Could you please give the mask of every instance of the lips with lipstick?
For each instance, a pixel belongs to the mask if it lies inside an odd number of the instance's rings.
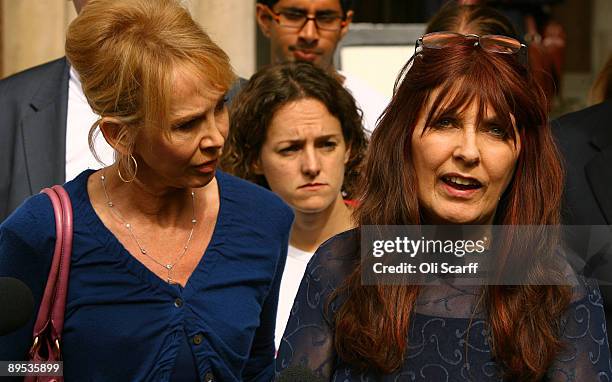
[[[205,162],[197,166],[196,165],[196,169],[200,172],[207,173],[213,172],[216,168],[218,159],[216,157],[215,159]]]
[[[441,179],[445,184],[452,188],[457,190],[464,191],[477,190],[483,187],[482,183],[476,179],[471,177],[466,177],[455,175],[444,175]]]

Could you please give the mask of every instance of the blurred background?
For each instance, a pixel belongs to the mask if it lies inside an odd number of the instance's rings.
[[[529,50],[531,65],[538,68],[541,83],[550,96],[552,117],[585,107],[590,103],[589,94],[592,84],[609,59],[612,51],[612,0],[490,0],[485,3],[498,9],[512,19],[520,35],[530,46]],[[422,34],[429,19],[447,0],[356,0],[354,23],[336,54],[337,67],[358,76],[385,94],[391,95],[393,82],[399,70],[414,51],[414,40]],[[63,56],[65,33],[68,25],[76,15],[71,0],[0,0],[0,79],[22,70]],[[260,67],[268,63],[270,57],[268,41],[258,32],[255,20],[255,0],[183,0],[195,18],[231,58],[234,68],[241,77],[248,78]]]

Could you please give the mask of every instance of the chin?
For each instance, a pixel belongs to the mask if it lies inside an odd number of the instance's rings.
[[[468,224],[485,224],[483,223],[478,223],[482,221],[482,215],[477,213],[473,213],[469,210],[458,208],[445,208],[440,211],[433,211],[433,215],[431,220],[433,224],[453,224],[457,225]]]
[[[458,225],[467,224],[465,225],[474,224],[478,224],[477,219],[473,218],[463,217],[451,216],[449,217],[443,217],[441,220],[446,224],[453,224]]]
[[[299,201],[291,206],[297,211],[308,214],[317,213],[324,211],[329,208],[330,208],[334,201],[321,200],[320,198],[316,198],[316,200]]]
[[[207,185],[213,180],[215,176],[215,171],[204,175],[201,175],[197,177],[191,181],[189,187],[194,188],[199,188],[203,187]]]

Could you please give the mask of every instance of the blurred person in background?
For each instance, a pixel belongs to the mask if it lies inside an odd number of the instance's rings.
[[[0,173],[0,223],[29,196],[50,185],[59,184],[74,177],[86,168],[99,168],[100,164],[90,151],[87,139],[88,130],[99,117],[92,111],[84,96],[79,75],[63,56],[59,59],[13,75],[0,81]],[[95,140],[95,145],[99,158],[106,163],[113,163],[113,150],[99,135]],[[76,10],[79,14],[89,0],[73,0]]]
[[[481,381],[598,380],[612,377],[601,297],[596,287],[575,274],[566,263],[547,267],[561,250],[555,237],[530,237],[528,251],[521,250],[526,243],[511,236],[493,237],[491,243],[516,264],[534,264],[526,269],[531,277],[546,272],[550,285],[487,285],[460,288],[442,283],[438,285],[363,285],[362,243],[359,227],[333,237],[318,249],[308,265],[292,310],[277,357],[277,372],[298,364],[331,381],[396,380],[427,381],[454,380]],[[355,212],[357,227],[395,225],[476,225],[480,226],[559,225],[563,181],[562,167],[547,120],[546,96],[517,56],[524,46],[512,37],[484,37],[438,32],[424,35],[417,43],[417,51],[400,73],[394,95],[370,141],[357,194],[359,204]]]
[[[593,276],[606,281],[601,287],[608,328],[612,326],[612,249],[610,246],[601,248],[597,245],[598,253],[588,253],[592,248],[589,239],[590,232],[588,228],[580,228],[575,226],[612,225],[612,131],[611,125],[612,117],[612,99],[609,98],[611,65],[612,60],[608,60],[592,89],[591,95],[594,105],[585,109],[565,115],[552,122],[553,130],[563,156],[566,169],[563,210],[563,223],[569,227],[565,238],[569,246],[585,261]],[[612,336],[608,333],[609,341]]]
[[[509,19],[521,38],[528,46],[528,58],[530,67],[537,82],[544,90],[548,101],[548,106],[550,111],[555,97],[560,94],[567,38],[564,26],[554,19],[552,10],[554,5],[565,2],[562,0],[517,0],[513,1],[501,0],[432,0],[427,2],[427,10],[430,15],[449,5],[480,5],[492,7]]]
[[[355,183],[366,146],[366,137],[361,127],[361,120],[352,97],[337,81],[322,70],[308,63],[285,63],[266,67],[255,74],[239,95],[231,110],[230,131],[221,167],[238,176],[268,188],[279,195],[294,210],[295,218],[290,235],[288,255],[281,284],[275,341],[278,348],[299,284],[309,260],[322,242],[355,226],[351,216],[353,209],[349,201],[355,193]]]
[[[388,104],[388,100],[382,95],[359,79],[336,69],[333,60],[336,49],[340,41],[349,31],[349,27],[353,17],[353,11],[352,0],[258,0],[256,7],[257,22],[263,35],[270,40],[271,50],[271,62],[276,63],[298,61],[310,62],[327,71],[338,79],[349,91],[355,99],[358,107],[363,111],[363,126],[369,135],[374,129],[378,118]]]
[[[92,0],[69,26],[66,44],[67,59],[80,75],[83,91],[94,112],[100,116],[90,131],[90,138],[98,131],[115,151],[116,162],[98,171],[86,170],[65,185],[73,206],[74,235],[63,336],[60,345],[65,381],[99,380],[110,381],[271,381],[274,371],[274,329],[278,295],[293,213],[275,194],[215,169],[229,128],[225,94],[235,78],[227,55],[204,33],[177,0]],[[47,195],[32,196],[0,226],[0,274],[23,280],[30,288],[38,306],[51,264],[55,240],[54,215]],[[32,323],[0,340],[0,360],[24,360],[32,342]]]
[[[589,104],[594,105],[603,102],[607,100],[612,99],[612,53],[610,53],[602,69],[597,76],[590,90],[589,95]]]
[[[426,33],[437,32],[455,32],[463,34],[492,35],[500,35],[514,37],[518,36],[515,29],[510,21],[502,14],[493,8],[482,5],[463,5],[453,2],[449,2],[438,11],[430,20],[426,29]]]

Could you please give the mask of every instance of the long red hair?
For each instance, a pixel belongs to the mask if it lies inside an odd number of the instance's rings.
[[[434,89],[440,89],[426,118],[430,120],[443,111],[460,109],[470,102],[478,102],[481,118],[487,105],[493,108],[511,130],[513,115],[521,142],[521,149],[512,181],[503,194],[493,224],[512,225],[559,225],[563,178],[561,162],[547,120],[545,96],[525,67],[520,64],[515,56],[487,52],[472,43],[438,50],[426,49],[416,55],[406,64],[396,83],[393,98],[373,134],[366,158],[360,188],[360,203],[355,213],[359,225],[405,225],[424,224],[417,196],[417,181],[411,159],[411,137],[418,119]],[[570,302],[571,292],[568,287],[556,285],[538,286],[529,285],[511,286],[483,286],[484,299],[493,341],[492,352],[507,379],[536,380],[542,378],[562,346],[558,336],[558,320]],[[404,361],[410,322],[420,286],[408,285],[387,285],[367,286],[361,285],[361,269],[359,264],[335,295],[342,294],[347,298],[335,317],[335,348],[344,361],[361,368],[375,368],[385,373],[398,369]],[[503,253],[507,256],[534,256],[525,248],[538,241],[539,256],[553,256],[557,242],[550,234],[540,243],[535,236],[519,243],[510,236],[503,240]]]

